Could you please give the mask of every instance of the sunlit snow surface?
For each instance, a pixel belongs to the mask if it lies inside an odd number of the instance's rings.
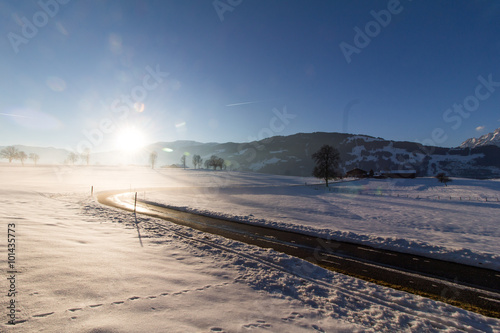
[[[249,187],[248,182],[242,182],[239,188],[235,180],[228,175],[225,183],[223,172],[210,175],[216,183],[224,184],[225,188],[214,189],[194,188],[179,188],[144,194],[147,200],[208,215],[229,218],[248,223],[269,225],[278,228],[294,230],[331,239],[344,240],[389,249],[500,270],[500,181],[488,180],[455,179],[446,186],[433,178],[366,180],[349,180],[330,184],[329,190],[324,186],[305,185],[318,182],[313,179],[302,179],[301,186],[276,186],[297,184],[297,178],[282,178],[252,174],[241,174],[248,178],[255,177],[255,186]],[[189,171],[194,176],[203,177],[195,171]]]
[[[105,167],[13,167],[3,164],[0,168],[2,237],[6,240],[7,224],[16,224],[16,320],[21,322],[13,327],[7,324],[7,248],[5,242],[0,242],[2,273],[2,295],[0,306],[4,312],[0,325],[0,331],[17,332],[291,332],[500,331],[500,321],[482,316],[423,298],[385,288],[318,268],[295,258],[173,225],[162,231],[154,225],[159,220],[138,216],[141,240],[132,214],[104,207],[90,198],[91,185],[95,190],[176,187],[159,193],[148,190],[139,192],[142,198],[238,218],[250,222],[266,223],[320,233],[338,233],[337,237],[353,237],[369,242],[392,238],[421,246],[422,238],[430,246],[441,246],[444,254],[451,248],[468,249],[473,258],[491,257],[492,265],[498,265],[497,233],[494,215],[498,208],[494,202],[473,202],[463,203],[447,200],[382,197],[369,193],[374,183],[345,183],[337,186],[359,187],[358,194],[326,192],[320,187],[308,186],[316,180],[244,173],[183,170],[152,170],[147,168]],[[468,191],[471,195],[498,195],[498,183],[457,180],[446,188],[430,179],[414,181],[425,183],[419,192],[433,195],[442,191]],[[408,184],[379,182],[384,191],[411,195],[420,189]],[[190,235],[184,239],[174,232]]]

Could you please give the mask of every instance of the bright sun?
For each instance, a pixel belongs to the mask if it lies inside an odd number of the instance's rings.
[[[122,151],[127,152],[134,152],[143,147],[146,143],[145,138],[143,133],[134,127],[126,127],[119,130],[116,135],[116,148]]]

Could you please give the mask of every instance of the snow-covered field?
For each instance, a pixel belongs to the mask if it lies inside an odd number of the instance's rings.
[[[228,176],[226,188],[213,189],[199,188],[178,188],[160,192],[148,192],[142,195],[147,200],[186,210],[208,215],[228,218],[248,223],[268,225],[332,239],[342,240],[410,253],[500,270],[500,201],[500,181],[455,179],[446,187],[433,178],[368,180],[348,181],[331,184],[329,191],[323,186],[303,186],[308,182],[318,182],[312,179],[302,179],[301,186],[283,186],[293,184],[297,178],[290,180],[257,175],[243,174],[255,178],[255,187],[240,186]],[[224,173],[211,175],[219,184],[224,184]],[[269,185],[263,183],[265,178],[269,178]],[[194,177],[197,171],[189,171]]]
[[[498,264],[494,241],[498,239],[494,220],[483,221],[498,209],[495,203],[466,203],[378,196],[369,193],[374,184],[367,182],[358,194],[325,192],[320,187],[308,186],[315,180],[245,173],[172,170],[152,170],[147,168],[75,167],[13,167],[3,164],[0,168],[0,213],[3,239],[7,241],[7,228],[15,229],[15,265],[9,269],[6,241],[0,242],[1,263],[3,275],[1,279],[3,319],[0,323],[0,331],[13,332],[391,332],[399,331],[418,332],[491,332],[500,331],[500,321],[462,310],[455,307],[324,270],[296,258],[174,225],[161,229],[154,225],[155,219],[138,216],[139,231],[132,214],[102,206],[90,197],[90,186],[95,190],[173,187],[167,192],[141,191],[140,195],[174,205],[237,217],[244,220],[278,225],[321,233],[329,229],[343,237],[353,233],[375,242],[375,237],[420,240],[408,231],[420,232],[431,246],[470,248],[471,256],[487,256],[493,266]],[[464,214],[467,208],[474,211],[475,221],[464,225],[448,220]],[[485,186],[473,184],[470,191],[498,193],[497,182],[484,182]],[[377,183],[388,191],[414,192],[410,185]],[[382,220],[390,218],[391,206],[396,217],[408,220],[398,234],[395,216],[385,228]],[[17,325],[8,325],[9,306],[14,299]],[[420,209],[429,212],[418,220],[414,216]],[[467,181],[461,180],[449,186],[467,187]],[[337,186],[360,187],[353,182]],[[15,296],[7,296],[9,288],[16,291]],[[410,206],[410,213],[404,215],[404,206]],[[426,193],[436,190],[428,183]],[[446,233],[461,234],[461,239]],[[7,280],[15,274],[14,282]],[[367,209],[360,207],[366,201]]]

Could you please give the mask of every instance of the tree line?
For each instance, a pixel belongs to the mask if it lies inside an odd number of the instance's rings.
[[[0,158],[6,159],[11,163],[15,160],[19,160],[24,167],[24,162],[28,159],[32,160],[35,166],[36,166],[40,158],[39,154],[33,153],[27,154],[14,146],[8,146],[0,151]],[[87,165],[91,164],[90,163],[90,150],[86,149],[83,153],[79,154],[72,152],[69,153],[65,161],[66,164],[75,164],[80,160]]]
[[[226,164],[224,159],[217,156],[213,155],[208,159],[204,161],[200,155],[195,154],[192,158],[193,169],[200,169],[203,165],[207,169],[213,168],[216,171],[218,167],[221,170],[226,170]],[[158,157],[158,153],[156,151],[152,151],[149,155],[149,163],[152,169],[154,169],[157,162]],[[186,164],[187,160],[187,155],[183,154],[180,159],[181,165],[184,169],[188,166]]]
[[[39,155],[35,153],[31,153],[28,155],[23,151],[18,150],[16,147],[12,146],[8,146],[0,151],[0,158],[7,159],[10,163],[14,160],[19,160],[22,164],[24,167],[24,163],[28,158],[32,160],[34,162],[35,166],[40,158]]]

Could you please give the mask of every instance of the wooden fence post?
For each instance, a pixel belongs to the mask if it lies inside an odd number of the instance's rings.
[[[137,197],[137,192],[135,192],[135,196],[134,207],[134,215],[136,213],[136,209]]]

